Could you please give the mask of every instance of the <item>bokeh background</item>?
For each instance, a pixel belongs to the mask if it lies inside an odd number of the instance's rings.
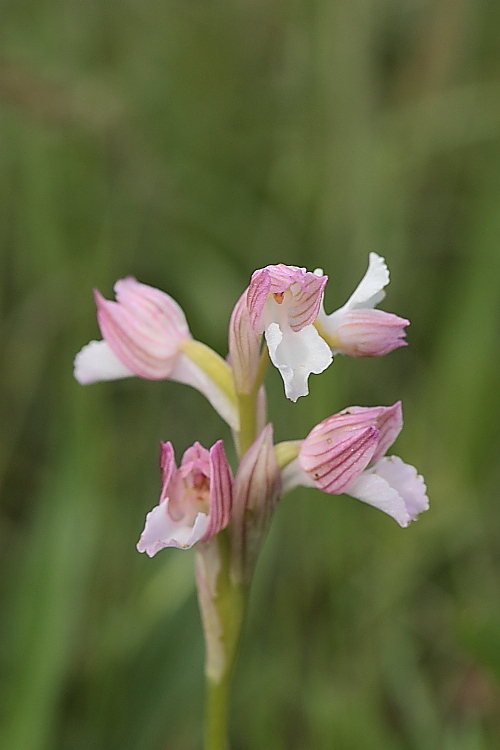
[[[310,380],[311,396],[286,404],[277,372],[268,373],[270,410],[278,439],[303,437],[314,423],[344,406],[404,403],[406,426],[394,450],[426,476],[432,509],[406,531],[372,508],[350,499],[297,489],[279,505],[258,566],[234,687],[231,724],[232,750],[490,750],[500,747],[500,388],[500,4],[492,0],[6,0],[0,5],[0,294],[1,316],[0,529],[0,747],[10,750],[193,750],[201,746],[203,645],[193,584],[193,553],[167,549],[151,560],[134,549],[146,512],[156,503],[159,489],[158,440],[171,439],[179,454],[197,438],[207,446],[230,433],[198,393],[176,383],[133,380],[82,387],[72,379],[73,354],[98,333],[91,291],[96,286],[109,298],[116,279],[129,274],[169,292],[185,309],[193,334],[225,355],[230,311],[255,268],[278,262],[323,268],[329,275],[326,311],[340,307],[365,272],[369,250],[385,256],[393,276],[383,308],[411,319],[407,347],[375,361],[337,358],[333,367]]]

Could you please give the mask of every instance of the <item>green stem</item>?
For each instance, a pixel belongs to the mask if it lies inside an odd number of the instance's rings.
[[[268,368],[270,360],[268,347],[265,342],[261,352],[259,363],[256,380],[254,387],[255,392],[257,392],[262,384]]]
[[[218,683],[208,678],[206,685],[206,714],[205,737],[205,750],[228,750],[227,735],[228,702],[229,694],[230,676],[223,679]]]
[[[227,735],[229,695],[238,644],[241,634],[248,592],[247,587],[233,581],[230,574],[231,562],[231,540],[227,528],[217,535],[217,553],[219,557],[220,567],[217,577],[215,595],[211,601],[212,605],[210,616],[205,623],[206,650],[206,710],[204,750],[229,750]],[[237,393],[236,398],[239,415],[240,431],[238,437],[238,451],[240,456],[244,455],[256,438],[256,409],[258,393],[268,367],[269,357],[267,346],[262,351],[254,385],[250,393]]]
[[[240,419],[240,431],[238,437],[238,451],[240,456],[243,456],[247,450],[254,441],[256,436],[256,400],[257,394],[254,390],[251,394],[237,394]]]
[[[227,734],[229,691],[235,663],[237,649],[241,634],[247,597],[247,588],[233,582],[230,575],[230,540],[227,531],[221,531],[217,537],[217,541],[220,563],[220,568],[217,578],[217,592],[214,599],[216,624],[213,630],[209,632],[205,629],[205,637],[216,639],[217,643],[207,641],[206,678],[206,713],[204,750],[228,750]]]
[[[261,354],[255,382],[251,393],[237,393],[237,400],[239,413],[240,427],[240,432],[238,438],[238,451],[240,456],[244,455],[246,451],[254,441],[256,437],[256,403],[259,389],[264,379],[269,363],[269,354],[267,345],[264,345]]]
[[[244,610],[244,605],[241,594],[241,589],[233,586],[232,599],[234,604],[233,608],[229,607],[227,599],[224,606],[226,617],[224,635],[223,639],[225,650],[225,658],[226,668],[218,678],[207,674],[206,681],[206,702],[205,741],[204,750],[229,750],[227,737],[228,725],[228,711],[231,681],[234,670],[237,649],[242,629]]]

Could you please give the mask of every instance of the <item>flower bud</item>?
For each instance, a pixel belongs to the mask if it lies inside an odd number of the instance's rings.
[[[250,394],[254,388],[258,373],[260,358],[261,334],[256,333],[251,324],[247,303],[247,290],[246,289],[235,305],[231,316],[229,328],[229,358],[233,373],[236,392],[240,394]]]
[[[234,495],[231,525],[231,546],[232,552],[231,569],[233,580],[240,582],[249,580],[256,562],[257,556],[268,529],[271,517],[281,492],[281,481],[273,446],[273,425],[268,424],[243,456],[234,481]]]

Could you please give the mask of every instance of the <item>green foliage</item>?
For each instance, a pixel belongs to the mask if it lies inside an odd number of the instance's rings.
[[[226,356],[229,313],[255,267],[280,262],[323,268],[330,275],[326,311],[341,305],[364,273],[369,250],[384,255],[393,274],[384,308],[411,319],[407,347],[375,361],[339,358],[323,375],[310,377],[311,396],[286,404],[277,372],[268,375],[270,409],[278,440],[301,438],[316,421],[349,404],[376,405],[403,399],[406,425],[395,451],[426,476],[432,509],[408,529],[350,498],[297,490],[280,503],[258,565],[235,683],[232,717],[233,750],[493,750],[500,745],[500,519],[499,498],[500,122],[500,13],[488,0],[393,3],[389,0],[222,0],[210,3],[184,0],[19,0],[2,4],[0,80],[0,299],[1,485],[0,746],[13,750],[189,750],[201,745],[203,645],[194,592],[191,554],[168,549],[150,560],[134,550],[145,516],[158,497],[157,441],[172,439],[178,455],[197,438],[206,446],[230,434],[199,394],[175,383],[130,380],[81,388],[71,377],[72,357],[97,332],[91,290],[96,286],[109,298],[115,279],[129,274],[171,293],[186,311],[193,334]]]

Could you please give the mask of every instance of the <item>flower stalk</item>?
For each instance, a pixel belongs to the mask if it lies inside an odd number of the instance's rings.
[[[258,408],[257,403],[258,395],[270,362],[268,348],[265,344],[260,355],[256,378],[253,387],[249,393],[245,393],[237,392],[237,402],[238,406],[240,430],[237,441],[237,446],[239,457],[243,456],[254,441],[256,437],[258,430],[257,420],[258,416]]]
[[[204,739],[204,750],[228,750],[228,712],[231,680],[234,672],[237,649],[241,634],[249,588],[233,581],[230,574],[230,558],[231,552],[229,535],[225,531],[220,533],[214,541],[217,548],[216,553],[219,559],[218,572],[215,583],[215,589],[209,601],[204,601],[205,583],[199,579],[211,573],[209,561],[205,558],[203,549],[198,550],[196,563],[199,601],[204,627],[206,654],[205,664],[206,696]]]
[[[234,670],[238,645],[241,635],[249,588],[249,576],[245,579],[243,575],[242,528],[221,531],[211,544],[211,549],[201,546],[197,553],[197,572],[198,594],[204,627],[206,651],[205,671],[206,683],[205,731],[204,738],[205,750],[228,750],[228,712],[231,682]],[[237,392],[240,431],[237,436],[239,456],[245,456],[255,440],[257,429],[257,397],[270,359],[265,345],[260,356],[255,378],[250,393]],[[243,492],[237,475],[234,491],[239,496]],[[235,574],[235,547],[241,549]],[[209,578],[216,571],[214,586],[210,587]],[[245,506],[239,509],[244,513],[253,511]],[[246,484],[247,494],[247,504],[250,493]],[[251,464],[250,469],[254,469],[256,464]],[[259,453],[258,447],[253,453]]]

